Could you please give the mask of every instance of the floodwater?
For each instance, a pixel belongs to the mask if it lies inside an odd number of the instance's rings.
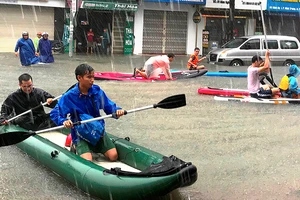
[[[187,103],[185,107],[169,110],[157,108],[129,114],[117,120],[111,119],[106,120],[107,131],[119,137],[130,137],[132,142],[142,145],[167,156],[174,155],[186,161],[192,162],[198,168],[198,180],[191,186],[180,189],[161,199],[199,200],[236,199],[300,199],[300,151],[299,120],[300,114],[298,105],[270,105],[230,102],[216,102],[212,96],[198,95],[197,89],[204,86],[246,89],[246,78],[203,77],[174,81],[146,83],[133,82],[99,81],[95,80],[95,84],[100,85],[109,97],[124,109],[128,110],[154,104],[169,96],[182,93],[186,94]],[[55,55],[56,63],[47,65],[37,65],[29,67],[20,67],[19,59],[12,54],[0,54],[0,83],[1,87],[0,102],[2,103],[9,93],[15,91],[18,87],[17,77],[24,72],[30,73],[33,77],[35,87],[40,87],[56,96],[60,95],[76,82],[74,72],[77,65],[85,62],[91,65],[97,71],[114,71],[129,72],[133,71],[133,67],[141,67],[148,56],[129,56],[117,55],[110,57],[99,57],[92,55],[75,55],[70,59],[67,54],[61,55]],[[15,146],[0,147],[0,199],[93,199],[58,176],[36,161],[27,156]],[[177,56],[171,67],[175,69],[184,69],[188,56]],[[275,67],[273,69],[274,80],[278,83],[281,77],[288,72],[287,67]],[[247,67],[229,67],[207,66],[210,71],[228,70],[245,72]]]

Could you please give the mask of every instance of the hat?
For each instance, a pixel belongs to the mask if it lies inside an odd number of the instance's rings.
[[[256,55],[255,54],[252,58],[252,63],[255,63],[257,61],[262,61],[263,60],[260,56]]]
[[[47,32],[43,32],[42,35],[45,36],[43,35],[48,35],[48,33]]]
[[[22,36],[28,36],[29,35],[28,32],[24,31],[22,32]]]
[[[291,66],[290,64],[289,70],[289,74],[294,75],[292,76],[298,77],[300,74],[300,70],[296,64],[292,64]]]

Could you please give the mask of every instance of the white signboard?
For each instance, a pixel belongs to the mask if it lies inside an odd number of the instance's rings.
[[[29,0],[0,0],[0,5],[2,4],[6,4],[23,5],[34,6],[51,7],[56,7],[65,8],[65,1],[63,0]]]
[[[235,9],[253,10],[260,10],[260,1],[262,4],[262,9],[265,10],[266,8],[267,0],[235,0]],[[218,8],[229,9],[229,0],[206,0],[206,4],[205,7],[210,8]]]

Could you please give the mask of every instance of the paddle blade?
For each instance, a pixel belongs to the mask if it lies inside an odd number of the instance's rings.
[[[165,109],[172,109],[181,107],[186,105],[186,99],[185,94],[180,94],[172,96],[171,96],[164,99],[158,103],[153,105],[154,108],[158,108],[157,107]]]
[[[35,135],[35,133],[33,132],[6,132],[8,133],[4,133],[0,134],[0,146],[7,146],[16,144],[23,141],[24,140],[33,135]]]

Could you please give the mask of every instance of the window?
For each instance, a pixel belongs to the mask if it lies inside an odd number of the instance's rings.
[[[236,48],[238,47],[248,39],[246,38],[237,38],[235,39],[234,39],[228,42],[221,47],[223,48]]]
[[[283,49],[298,49],[298,46],[296,42],[295,41],[285,40],[281,40],[280,43],[280,48]]]
[[[260,40],[258,39],[252,39],[254,40],[250,40],[247,42],[242,46],[241,45],[241,49],[260,49]]]
[[[276,40],[268,40],[267,38],[268,45],[268,49],[274,49],[278,49],[278,41]],[[266,46],[265,39],[264,42],[264,49],[267,49]]]

